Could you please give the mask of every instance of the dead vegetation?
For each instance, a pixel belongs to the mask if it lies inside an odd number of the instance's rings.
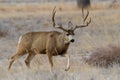
[[[6,37],[8,34],[8,30],[5,28],[0,27],[0,37]]]
[[[92,52],[92,54],[86,57],[84,57],[84,59],[86,62],[87,63],[91,65],[101,67],[105,67],[106,68],[111,67],[115,64],[120,64],[120,46],[112,45],[112,44],[105,47],[98,48]]]
[[[18,17],[33,16],[37,16],[41,14],[46,14],[50,11],[56,6],[57,6],[59,11],[62,12],[67,12],[74,13],[74,11],[80,11],[80,8],[77,7],[75,2],[73,3],[68,4],[62,3],[57,3],[51,4],[53,3],[38,4],[21,4],[17,5],[19,4],[15,4],[9,5],[10,4],[4,5],[0,5],[0,10],[1,14],[0,12],[0,17],[4,18],[5,17]],[[91,10],[99,10],[114,9],[119,9],[120,7],[119,1],[117,4],[117,2],[113,2],[113,5],[112,2],[103,2],[101,3],[92,3],[90,8],[88,9]],[[19,12],[19,16],[18,14]],[[5,15],[7,16],[4,16]]]

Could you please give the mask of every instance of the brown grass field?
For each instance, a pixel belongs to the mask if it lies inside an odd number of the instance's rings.
[[[66,72],[64,70],[66,66],[67,60],[65,57],[62,57],[58,56],[53,58],[54,62],[54,69],[53,73],[50,73],[49,68],[50,70],[50,66],[46,55],[38,55],[32,60],[31,65],[31,69],[27,69],[27,68],[24,63],[25,56],[17,60],[13,65],[10,71],[7,70],[8,62],[9,57],[15,52],[18,40],[20,36],[21,35],[27,32],[34,31],[46,31],[55,30],[52,26],[51,15],[53,7],[56,6],[56,4],[33,4],[23,5],[25,4],[17,5],[0,5],[0,80],[119,80],[120,78],[120,66],[117,64],[113,64],[113,67],[104,68],[92,66],[89,65],[82,60],[82,56],[91,54],[94,50],[101,47],[105,47],[111,44],[118,46],[120,45],[120,4],[112,5],[112,8],[109,3],[100,4],[96,3],[91,5],[93,6],[89,9],[92,20],[91,24],[88,27],[76,30],[75,35],[76,35],[75,39],[75,43],[71,44],[69,49],[67,53],[71,55],[70,64],[71,66],[70,71]],[[82,24],[82,17],[81,10],[77,8],[78,7],[74,4],[57,4],[57,13],[56,15],[56,19],[57,23],[62,23],[67,29],[67,23],[69,20],[72,21],[74,26]]]

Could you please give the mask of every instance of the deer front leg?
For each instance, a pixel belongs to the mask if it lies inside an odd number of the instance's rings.
[[[70,55],[68,53],[67,58],[67,68],[64,70],[67,71],[70,69]]]
[[[46,53],[48,57],[50,65],[51,66],[50,70],[52,73],[53,67],[53,63],[52,58],[53,54],[51,54],[55,51],[54,50],[56,42],[54,37],[53,34],[50,34],[47,41],[46,48]]]
[[[53,63],[52,58],[55,46],[56,42],[54,37],[53,34],[50,34],[48,40],[47,39],[46,49],[46,53],[48,56],[49,62],[51,67],[50,70],[52,73],[53,67]]]
[[[46,51],[48,58],[50,65],[50,72],[54,71],[53,70],[53,66],[52,55],[49,51],[48,51]]]

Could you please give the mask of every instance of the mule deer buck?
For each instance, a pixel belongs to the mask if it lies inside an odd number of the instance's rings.
[[[55,19],[55,15],[56,11],[54,7],[52,14],[52,17],[53,27],[59,29],[63,31],[63,32],[54,31],[44,32],[46,31],[40,32],[30,32],[22,35],[19,40],[16,52],[13,56],[12,55],[9,61],[9,64],[8,69],[12,68],[11,67],[11,66],[15,60],[26,54],[28,54],[27,58],[25,59],[25,63],[27,67],[30,67],[30,63],[32,59],[33,59],[36,54],[47,54],[51,68],[52,71],[53,65],[52,56],[62,55],[66,54],[66,53],[71,42],[74,42],[74,34],[75,36],[74,32],[76,29],[85,27],[89,25],[91,21],[91,17],[86,23],[86,20],[89,14],[89,11],[87,11],[87,15],[84,17],[83,18],[83,24],[78,26],[77,25],[73,28],[72,26],[70,29],[67,29],[63,28],[62,24],[57,24],[57,28],[56,25],[55,21],[54,17]],[[66,71],[70,68],[69,63],[69,55],[68,57],[68,64],[66,69],[65,69]],[[69,26],[73,24],[70,22],[68,22],[68,27],[71,27]],[[84,15],[83,11],[82,9],[82,12]]]

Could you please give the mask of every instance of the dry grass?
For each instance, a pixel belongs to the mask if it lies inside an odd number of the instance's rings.
[[[8,29],[0,27],[0,37],[6,37],[8,34]]]
[[[89,27],[77,30],[76,31],[75,33],[76,37],[75,36],[76,41],[75,43],[70,45],[68,52],[71,56],[70,62],[71,66],[71,68],[69,72],[65,72],[64,70],[66,62],[66,58],[58,56],[53,58],[55,67],[54,68],[54,73],[50,73],[49,70],[49,65],[48,60],[46,55],[39,55],[34,59],[33,60],[31,64],[31,69],[27,69],[24,63],[25,56],[17,61],[15,62],[10,71],[7,71],[8,61],[9,56],[15,52],[16,47],[18,39],[20,35],[30,31],[44,31],[55,30],[51,27],[47,26],[52,26],[51,21],[51,10],[53,9],[54,5],[49,7],[46,7],[49,5],[35,5],[27,7],[23,5],[22,7],[18,5],[6,6],[8,5],[4,6],[0,6],[0,21],[1,27],[5,27],[6,26],[9,30],[10,32],[8,36],[0,39],[0,73],[0,80],[119,80],[120,76],[119,75],[120,71],[120,67],[116,64],[115,63],[113,67],[107,68],[99,68],[91,66],[85,63],[82,59],[82,55],[87,54],[88,54],[96,49],[96,48],[106,46],[110,44],[114,44],[116,46],[120,45],[120,7],[114,8],[94,9],[96,8],[90,9],[90,15],[92,19],[92,21]],[[67,26],[67,23],[70,19],[73,23],[73,25],[80,25],[82,21],[81,18],[81,10],[77,9],[73,4],[73,7],[69,6],[69,8],[64,6],[63,4],[63,9],[56,14],[56,20],[59,24],[59,22],[63,23],[64,26]],[[42,8],[45,7],[47,8]]]
[[[0,37],[6,37],[8,34],[6,31],[0,31]]]
[[[84,60],[89,64],[95,66],[109,68],[107,67],[111,67],[116,64],[120,64],[120,46],[114,45],[110,44],[112,45],[108,45],[107,47],[98,48],[92,52],[92,54],[88,56],[84,57]]]
[[[66,3],[58,3],[60,4],[56,3],[57,4],[53,3],[55,4],[51,3],[46,3],[44,4],[18,4],[20,5],[16,4],[8,5],[9,4],[4,5],[0,5],[0,17],[18,17],[33,16],[38,16],[42,14],[46,14],[46,15],[50,12],[48,11],[52,11],[52,9],[56,6],[57,6],[59,11],[62,12],[60,11],[64,12],[68,12],[72,13],[70,12],[74,13],[74,11],[78,11],[80,10],[76,5],[76,3],[64,4]],[[94,3],[90,5],[92,6],[88,9],[93,10],[99,10],[114,9],[118,9],[119,11],[120,5],[119,3],[112,4],[112,3],[102,2],[104,3]],[[111,3],[112,5],[111,7]]]

